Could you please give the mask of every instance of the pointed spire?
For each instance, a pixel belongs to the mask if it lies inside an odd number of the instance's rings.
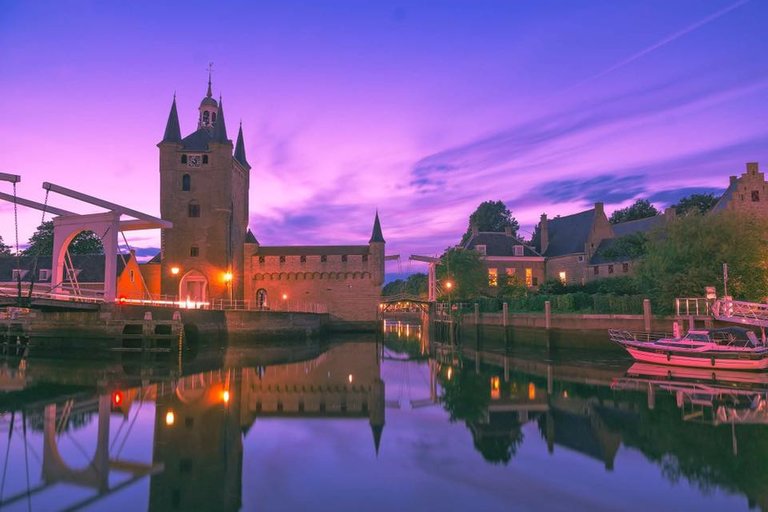
[[[212,96],[211,74],[211,72],[212,62],[210,66],[209,64],[209,72],[208,87],[206,97],[211,98]]]
[[[242,128],[242,121],[240,125],[235,148],[234,157],[237,161],[245,167],[249,169],[251,168],[247,161],[245,152],[244,143],[243,133]]]
[[[378,214],[378,211],[376,211],[376,215],[371,237],[369,243],[379,242],[380,243],[385,243],[382,232]]]
[[[371,425],[376,455],[378,457],[379,451],[381,438],[383,430],[383,425]]]
[[[178,143],[181,142],[181,137],[180,126],[177,111],[175,93],[174,96],[171,108],[167,122],[163,139],[161,142],[174,142]]]
[[[212,137],[212,140],[216,142],[224,143],[228,142],[225,123],[222,99],[220,95],[218,107],[218,111]]]

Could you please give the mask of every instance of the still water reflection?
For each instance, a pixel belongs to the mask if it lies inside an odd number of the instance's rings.
[[[426,341],[418,325],[387,324],[383,336],[340,338],[329,341],[227,348],[196,354],[181,360],[133,361],[119,357],[91,362],[9,358],[0,360],[0,510],[467,510],[727,510],[768,509],[768,435],[768,379],[762,374],[713,374],[636,364],[614,352],[557,350],[492,342],[470,346]]]

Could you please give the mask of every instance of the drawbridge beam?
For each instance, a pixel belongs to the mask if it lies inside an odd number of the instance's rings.
[[[436,264],[441,260],[434,257],[415,255],[410,255],[409,260],[428,263],[428,302],[436,302],[437,298]]]
[[[17,183],[21,181],[21,176],[7,173],[4,173],[0,172],[0,181],[7,181],[13,183]]]

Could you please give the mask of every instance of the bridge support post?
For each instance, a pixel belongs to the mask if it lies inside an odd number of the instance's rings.
[[[646,332],[651,332],[651,316],[652,318],[651,304],[649,299],[643,299],[643,307],[644,327]]]

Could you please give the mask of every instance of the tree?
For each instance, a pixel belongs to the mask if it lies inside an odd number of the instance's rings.
[[[663,235],[650,237],[646,245],[646,252],[637,269],[637,277],[641,288],[661,310],[670,311],[676,297],[702,297],[706,286],[721,286],[723,281],[722,263],[727,263],[729,271],[728,292],[736,298],[751,301],[762,301],[768,294],[768,222],[753,216],[736,212],[724,212],[718,215],[689,215],[669,223]]]
[[[53,249],[53,221],[47,221],[38,226],[37,230],[28,241],[28,247],[21,253],[25,255],[33,256],[38,255],[52,255]],[[85,231],[78,234],[70,243],[69,248],[70,254],[104,254],[104,249],[101,240],[93,231]]]
[[[677,215],[686,215],[690,213],[698,213],[702,214],[712,209],[718,201],[720,197],[716,197],[711,192],[706,194],[694,194],[681,198],[678,203],[673,205]]]
[[[628,207],[614,211],[609,219],[610,224],[614,224],[651,217],[659,214],[659,212],[647,199],[638,199],[635,203]]]
[[[411,274],[406,280],[398,279],[389,283],[382,288],[382,296],[392,296],[405,293],[407,294],[419,296],[426,296],[428,293],[428,279],[426,274],[422,273]]]
[[[3,240],[2,236],[0,236],[0,255],[11,255],[11,247],[5,244]]]
[[[436,268],[436,276],[443,290],[444,296],[449,292],[445,284],[449,280],[452,284],[450,295],[455,299],[461,298],[465,299],[474,298],[481,295],[482,291],[487,287],[488,282],[487,271],[477,252],[458,248],[451,248],[444,253]]]
[[[470,238],[472,234],[472,227],[476,226],[479,231],[496,232],[504,232],[507,227],[511,228],[513,236],[517,237],[517,232],[519,228],[519,223],[512,215],[510,211],[503,202],[499,201],[486,201],[480,204],[474,212],[470,215],[468,227],[461,240],[460,245],[464,245]]]

